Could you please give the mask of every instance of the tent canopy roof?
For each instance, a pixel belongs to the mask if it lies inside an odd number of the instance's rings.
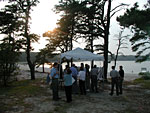
[[[78,48],[75,49],[61,54],[60,58],[61,56],[61,60],[62,58],[71,59],[71,58],[77,60],[85,60],[89,61],[96,60],[103,60],[104,59],[103,56],[98,55],[90,52],[86,50],[82,49],[78,47]]]

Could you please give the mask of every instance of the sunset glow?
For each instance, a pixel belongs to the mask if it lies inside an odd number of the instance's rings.
[[[54,6],[57,2],[58,1],[53,2],[55,1],[45,0],[43,1],[41,0],[39,4],[38,3],[37,8],[36,6],[31,14],[32,19],[31,28],[32,32],[39,34],[43,33],[50,30],[53,30],[56,26],[57,20],[61,17],[58,14],[54,14],[56,13],[51,10],[55,7]]]
[[[43,34],[44,33],[48,31],[52,31],[52,30],[57,27],[56,26],[57,20],[61,17],[57,14],[54,13],[52,9],[54,8],[54,4],[55,5],[59,2],[56,0],[55,1],[49,0],[40,0],[40,2],[37,6],[37,7],[34,8],[32,13],[31,14],[32,19],[31,22],[31,32],[40,35],[41,38],[40,39],[38,42],[39,43],[34,43],[32,44],[34,48],[34,51],[40,51],[38,50],[44,48],[47,43],[46,38],[42,36]]]
[[[40,35],[41,39],[40,37],[39,43],[36,43],[32,44],[34,48],[34,51],[40,51],[38,50],[44,48],[46,43],[47,43],[45,39],[47,38],[43,37],[42,38],[42,34],[48,31],[51,31],[58,26],[55,24],[59,21],[57,20],[60,19],[60,15],[58,14],[54,14],[56,13],[52,10],[57,3],[58,5],[58,1],[60,0],[39,0],[40,2],[33,10],[31,14],[31,33],[35,33],[39,35]],[[119,32],[120,28],[120,27],[116,21],[116,16],[123,14],[125,10],[121,10],[120,12],[115,15],[114,16],[111,20],[110,27],[110,36],[109,42],[111,42],[111,44],[109,46],[110,52],[111,50],[114,54],[116,51],[116,46],[117,42],[115,41],[114,40],[114,34],[117,34]],[[135,2],[138,2],[140,6],[140,8],[143,8],[147,1],[148,0],[134,0],[136,1],[128,0],[123,0],[125,1],[118,0],[114,0],[112,5],[112,9],[113,8],[117,5],[123,2],[123,3],[131,5],[128,7],[132,7]],[[85,47],[85,43],[82,38],[78,41],[78,43],[74,42],[73,48],[80,47],[82,45],[81,49]],[[124,50],[124,53],[129,54],[133,54],[130,47],[131,47],[130,42],[128,42],[129,44],[129,49]],[[0,4],[0,8],[4,7],[6,3],[7,2],[1,2]],[[97,41],[93,43],[99,43],[99,41]],[[128,33],[130,32],[125,32]]]

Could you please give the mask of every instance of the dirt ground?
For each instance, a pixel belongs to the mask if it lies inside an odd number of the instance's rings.
[[[52,98],[52,92],[49,86],[45,82],[45,78],[43,79],[39,79],[35,81],[23,83],[21,83],[16,87],[16,90],[12,90],[10,94],[8,89],[6,93],[0,93],[0,113],[150,113],[150,89],[143,88],[141,84],[135,84],[131,81],[125,81],[123,85],[123,89],[124,91],[122,95],[116,96],[116,93],[112,96],[109,95],[110,91],[110,83],[100,84],[99,91],[98,93],[87,92],[87,95],[72,94],[74,100],[70,103],[66,103],[66,99],[64,89],[60,87],[59,94],[61,98],[59,101],[53,101]],[[34,91],[32,90],[34,89],[28,90],[30,86],[35,86],[36,89],[39,88],[39,90],[35,90],[36,93],[29,93],[30,92]],[[19,90],[23,92],[21,94]],[[28,93],[25,91],[29,90]],[[25,88],[23,89],[25,90],[21,89],[21,88]]]

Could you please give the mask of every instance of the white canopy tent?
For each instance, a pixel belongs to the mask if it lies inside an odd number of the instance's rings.
[[[71,59],[84,61],[82,60],[86,61],[85,60],[87,61],[98,60],[103,60],[104,59],[103,56],[98,55],[90,52],[86,50],[82,49],[78,47],[78,48],[75,49],[61,54],[60,56],[61,60],[62,58]]]
[[[97,54],[95,54],[86,50],[82,49],[78,47],[78,48],[75,49],[64,53],[60,54],[60,63],[63,58],[70,60],[73,59],[73,60],[84,61],[93,61],[94,60],[99,61],[103,61],[104,59],[104,57]],[[104,80],[102,76],[100,77],[98,74],[98,79],[103,80]]]

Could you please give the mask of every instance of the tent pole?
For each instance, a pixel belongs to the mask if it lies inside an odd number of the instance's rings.
[[[94,60],[92,60],[91,63],[91,70],[94,66]]]
[[[73,63],[73,59],[71,57],[71,67]]]

